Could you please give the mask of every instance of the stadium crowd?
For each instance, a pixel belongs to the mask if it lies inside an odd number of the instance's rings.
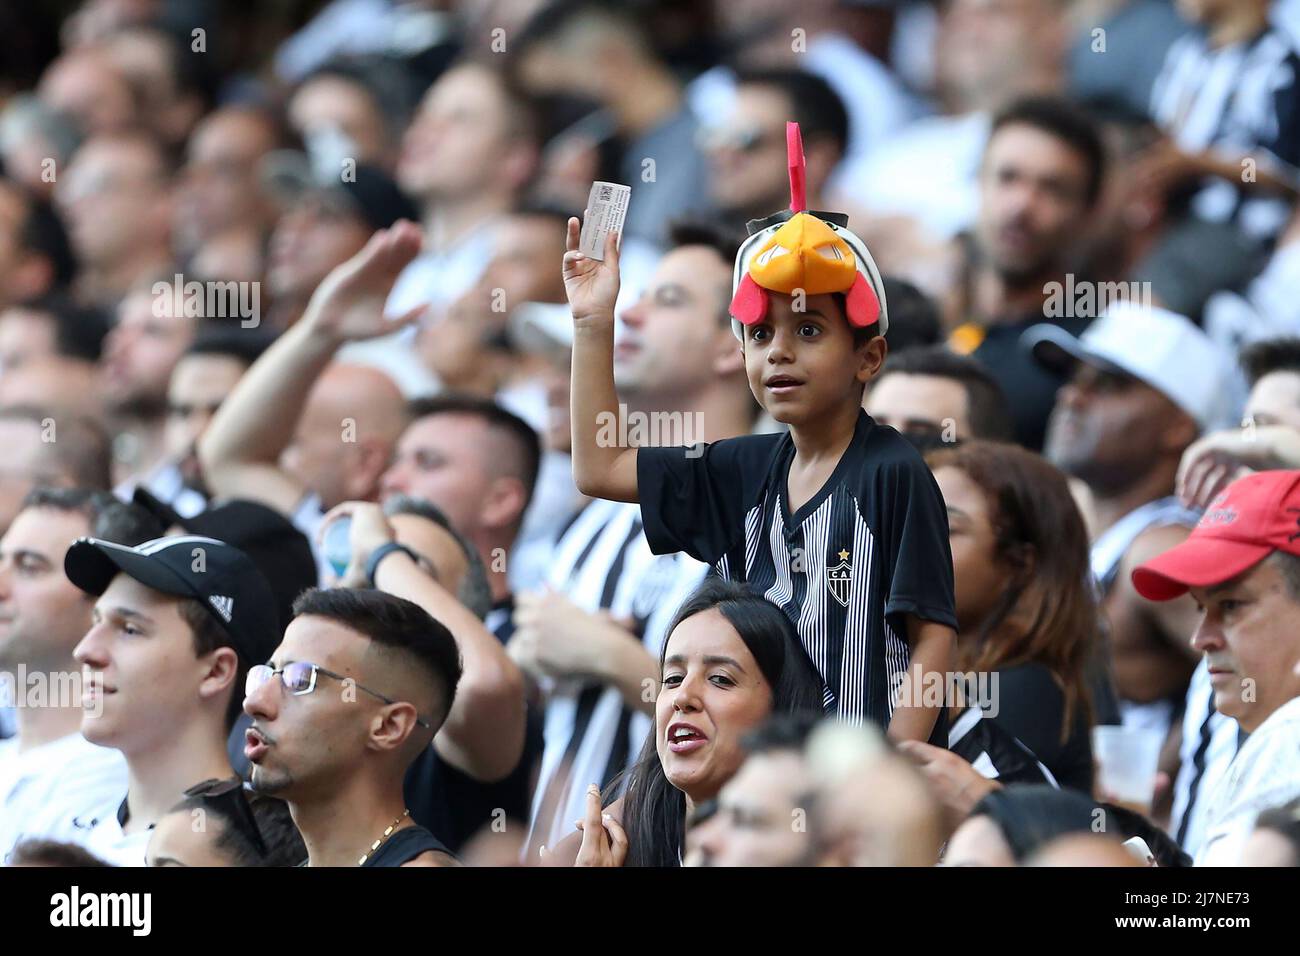
[[[0,8],[0,444],[0,609],[0,861],[13,866],[1300,866],[1300,0],[282,0],[68,0]],[[632,187],[622,230],[582,245],[593,181]]]

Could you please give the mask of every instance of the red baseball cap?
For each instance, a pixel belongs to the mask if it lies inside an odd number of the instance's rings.
[[[1232,483],[1212,501],[1187,540],[1133,570],[1132,581],[1139,594],[1151,601],[1169,600],[1185,594],[1190,587],[1212,587],[1240,575],[1277,550],[1300,556],[1300,470],[1256,472]]]

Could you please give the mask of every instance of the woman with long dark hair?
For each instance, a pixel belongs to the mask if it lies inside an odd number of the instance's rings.
[[[983,687],[997,692],[993,700],[984,702],[986,716],[1030,749],[1061,785],[1091,792],[1093,770],[1090,735],[1095,716],[1093,687],[1108,688],[1100,662],[1101,623],[1091,579],[1087,532],[1063,474],[1039,456],[1010,444],[976,441],[930,453],[926,459],[944,496],[949,518],[958,624],[958,671],[997,676]]]
[[[622,797],[602,812],[600,795],[592,792],[581,838],[575,833],[557,846],[551,863],[576,859],[577,865],[680,866],[688,813],[698,804],[713,798],[744,762],[743,738],[775,714],[822,713],[824,685],[788,618],[780,609],[740,585],[710,577],[683,603],[669,629],[660,657],[661,682],[653,729],[628,775]],[[609,791],[620,789],[618,780]]]

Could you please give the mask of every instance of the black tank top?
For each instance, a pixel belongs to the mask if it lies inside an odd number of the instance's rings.
[[[431,850],[435,850],[452,856],[449,850],[429,830],[417,825],[397,831],[368,858],[362,866],[369,867],[397,867]]]

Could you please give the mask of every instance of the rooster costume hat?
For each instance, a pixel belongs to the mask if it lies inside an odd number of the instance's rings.
[[[733,272],[733,298],[729,310],[735,335],[743,341],[743,326],[761,322],[768,309],[769,291],[791,294],[800,289],[807,295],[842,293],[846,294],[848,324],[859,329],[877,324],[882,336],[888,329],[886,302],[879,272],[863,241],[848,229],[846,214],[807,211],[804,156],[799,125],[790,121],[786,126],[791,198],[790,208],[763,219],[748,222],[749,236],[738,251]]]

